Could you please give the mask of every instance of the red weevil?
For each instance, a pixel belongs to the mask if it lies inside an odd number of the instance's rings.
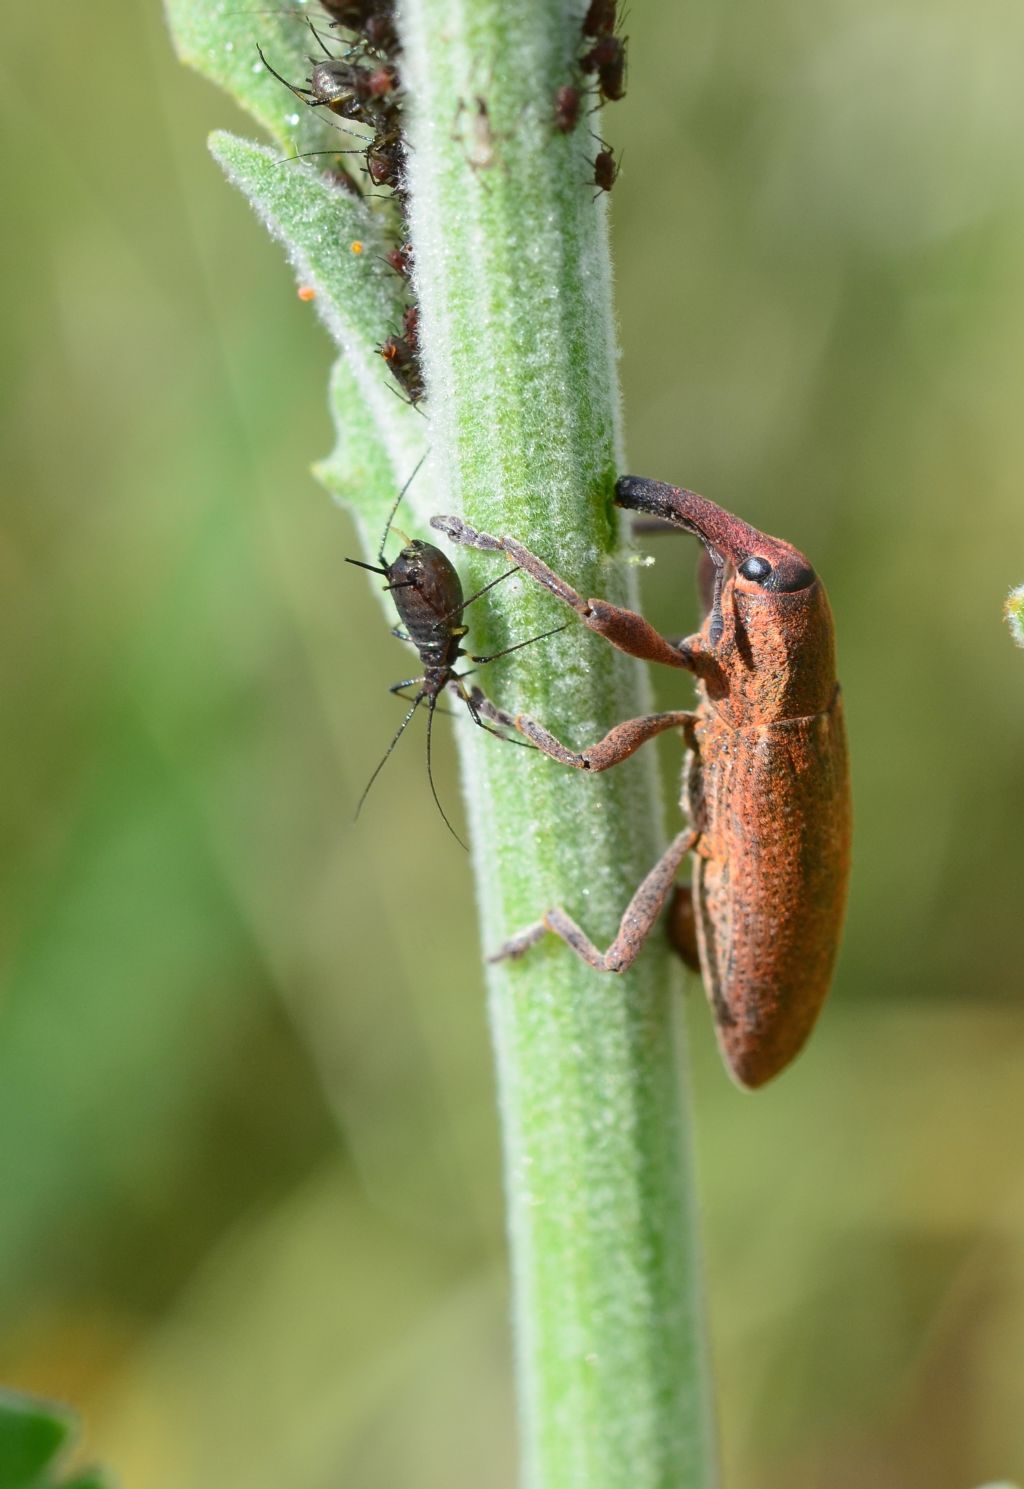
[[[637,890],[607,951],[600,951],[564,909],[554,908],[500,949],[496,958],[521,955],[548,931],[560,936],[582,959],[598,970],[623,972],[633,963],[670,893],[684,857],[693,854],[692,886],[676,887],[669,932],[681,955],[702,972],[724,1058],[739,1084],[760,1087],[794,1059],[811,1032],[830,983],[841,930],[850,864],[851,802],[841,695],[835,672],[833,621],[824,587],[805,557],[787,542],[768,536],[695,493],[628,475],[616,484],[616,502],[694,533],[705,545],[705,618],[698,633],[677,644],[661,635],[640,615],[599,599],[585,599],[518,541],[476,532],[454,517],[433,520],[456,541],[503,553],[579,615],[583,623],[627,654],[691,671],[698,682],[696,711],[671,711],[625,721],[583,752],[570,750],[534,719],[492,712],[553,758],[577,769],[600,771],[615,765],[665,729],[681,728],[688,747],[681,800],[690,825],[676,837]]]

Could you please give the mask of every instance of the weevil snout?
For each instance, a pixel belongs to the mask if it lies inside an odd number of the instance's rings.
[[[615,502],[626,509],[641,511],[682,527],[699,537],[712,555],[730,563],[736,571],[738,587],[749,593],[763,591],[774,593],[799,591],[815,583],[816,575],[806,558],[791,544],[763,533],[696,493],[644,478],[625,476],[616,481]]]

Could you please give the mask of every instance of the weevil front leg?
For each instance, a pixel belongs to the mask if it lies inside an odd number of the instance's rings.
[[[548,932],[558,935],[583,961],[596,970],[623,973],[632,965],[653,927],[674,883],[676,875],[685,856],[695,848],[700,834],[692,829],[680,832],[642,882],[630,902],[621,920],[617,935],[606,951],[601,952],[561,906],[551,910],[538,922],[507,942],[488,961],[493,962],[520,957]]]
[[[598,598],[585,599],[542,560],[513,538],[493,536],[475,529],[454,516],[434,516],[430,524],[457,543],[486,551],[500,552],[506,555],[526,573],[576,612],[584,624],[620,650],[635,657],[693,671],[697,671],[697,660],[689,642],[676,646],[657,631],[640,614]]]

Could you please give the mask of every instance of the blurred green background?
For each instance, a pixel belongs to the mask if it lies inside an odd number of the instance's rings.
[[[87,1453],[113,1463],[129,1489],[512,1489],[515,1471],[498,1147],[468,865],[439,822],[425,786],[421,740],[404,742],[356,828],[350,811],[398,716],[384,689],[406,666],[363,579],[342,566],[354,534],[306,471],[332,444],[324,397],[331,349],[279,255],[205,154],[207,129],[244,126],[228,101],[174,63],[157,6],[12,7],[3,52],[4,352],[2,951],[0,1047],[0,1379],[73,1401],[86,1415]],[[834,993],[809,1055],[766,1093],[744,1098],[721,1072],[702,999],[691,995],[697,1130],[725,1465],[730,1489],[958,1489],[1024,1471],[1024,1063],[1022,861],[1024,662],[999,618],[1005,588],[1024,579],[1022,356],[1024,349],[1024,11],[1000,3],[637,3],[631,9],[629,95],[600,125],[625,156],[613,210],[630,468],[695,487],[806,550],[829,581],[855,760],[856,858],[848,932]],[[644,581],[647,613],[677,634],[693,621],[690,547],[668,543]],[[450,741],[443,743],[440,788],[454,802]],[[239,45],[258,38],[259,20],[239,7]],[[677,707],[686,684],[657,679]],[[672,801],[678,754],[664,757]]]

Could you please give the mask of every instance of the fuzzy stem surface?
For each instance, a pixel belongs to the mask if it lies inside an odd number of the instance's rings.
[[[590,183],[597,146],[587,117],[567,136],[553,127],[554,93],[578,75],[581,9],[558,0],[404,0],[400,12],[409,113],[411,224],[429,398],[431,444],[440,510],[462,513],[475,527],[520,538],[585,593],[635,605],[631,566],[616,550],[615,473],[622,468],[606,207]],[[678,997],[663,937],[657,931],[631,971],[622,977],[593,972],[551,937],[518,962],[490,968],[489,1000],[503,1124],[525,1486],[543,1489],[711,1489],[715,1468]],[[505,746],[463,721],[459,732],[486,951],[491,950],[554,905],[565,905],[600,945],[613,938],[622,910],[663,844],[653,754],[594,777],[561,768],[538,754]],[[576,624],[480,680],[501,705],[536,716],[574,748],[593,742],[613,723],[649,708],[644,670]],[[552,597],[517,576],[471,610],[473,650],[490,652],[570,618]],[[500,558],[464,553],[469,592],[497,573]]]

